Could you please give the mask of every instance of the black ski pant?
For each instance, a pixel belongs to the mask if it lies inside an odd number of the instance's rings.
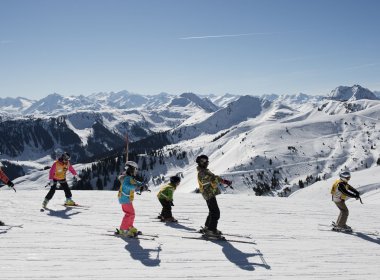
[[[172,216],[172,209],[171,202],[164,199],[159,199],[160,202],[163,208],[162,207],[161,215],[164,219],[173,217]]]
[[[59,183],[61,187],[64,191],[65,193],[65,197],[67,198],[71,198],[72,196],[71,190],[70,189],[65,179],[60,181],[54,180],[50,190],[46,196],[45,198],[48,200],[51,200],[54,195],[57,188],[57,183]]]
[[[208,229],[213,231],[217,229],[218,219],[219,221],[220,216],[220,212],[217,201],[215,196],[207,200],[206,201],[207,205],[209,209],[209,213],[206,220],[205,225]]]

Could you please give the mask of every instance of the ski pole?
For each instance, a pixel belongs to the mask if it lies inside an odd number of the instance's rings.
[[[363,204],[364,204],[362,201],[361,197],[359,197],[360,203]]]

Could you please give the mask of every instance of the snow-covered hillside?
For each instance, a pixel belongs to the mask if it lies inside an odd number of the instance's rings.
[[[22,125],[15,120],[2,122],[4,133],[15,138],[8,141],[1,139],[2,159],[15,160],[38,160],[52,154],[52,149],[64,143],[64,148],[72,151],[75,159],[92,156],[96,158],[97,150],[102,154],[115,148],[123,146],[126,132],[132,142],[153,135],[149,142],[160,142],[153,137],[155,132],[166,131],[165,136],[170,144],[153,154],[150,149],[142,144],[138,147],[143,154],[138,157],[140,167],[149,166],[141,171],[147,180],[182,172],[187,183],[186,191],[193,191],[197,183],[193,174],[195,170],[195,158],[202,153],[210,156],[210,170],[232,180],[239,191],[251,193],[273,195],[287,195],[297,189],[300,182],[310,184],[322,178],[329,178],[344,169],[359,170],[374,167],[379,163],[380,149],[378,143],[380,139],[380,101],[376,98],[366,99],[374,94],[368,90],[357,85],[352,87],[339,87],[334,90],[332,98],[302,94],[294,95],[268,95],[261,98],[252,96],[198,96],[192,93],[184,93],[177,97],[164,93],[153,96],[142,96],[124,91],[116,93],[99,93],[86,98],[101,108],[97,113],[84,109],[86,103],[80,101],[81,97],[74,99],[64,98],[56,94],[46,98],[44,102],[34,103],[35,108],[66,108],[70,105],[76,110],[84,105],[80,111],[68,113],[50,122],[37,118]],[[40,135],[46,135],[44,141],[39,141]],[[138,109],[127,109],[129,105]],[[111,177],[109,188],[113,187]],[[48,147],[43,151],[39,151],[44,147]],[[49,140],[50,133],[54,136]],[[118,107],[115,103],[124,105]],[[37,128],[32,123],[39,124]]]
[[[326,100],[316,104],[306,103],[293,106],[277,102],[268,103],[254,102],[255,97],[250,97],[246,100],[240,99],[210,116],[206,116],[196,124],[189,125],[185,123],[173,132],[177,143],[164,148],[164,153],[169,154],[172,148],[187,152],[187,160],[188,164],[184,167],[172,162],[168,155],[165,167],[167,172],[162,170],[159,166],[152,172],[171,174],[182,171],[185,181],[189,180],[189,191],[197,185],[196,179],[189,174],[195,173],[195,157],[203,153],[210,157],[210,170],[232,180],[239,190],[250,191],[257,187],[258,182],[268,181],[272,194],[280,193],[282,196],[284,188],[297,188],[299,180],[305,181],[307,177],[312,176],[308,184],[312,183],[317,178],[329,178],[343,170],[360,170],[378,165],[380,150],[378,143],[380,138],[380,100],[362,100],[352,101],[345,107],[343,102]],[[358,110],[347,110],[348,106]],[[271,186],[272,182],[277,185]]]
[[[345,280],[377,279],[380,272],[378,264],[380,256],[380,223],[378,218],[380,193],[378,185],[374,188],[375,174],[379,174],[379,168],[352,173],[352,183],[371,190],[362,195],[364,204],[350,199],[347,204],[350,210],[349,224],[355,229],[354,235],[329,231],[327,225],[338,216],[338,210],[329,197],[330,181],[324,181],[299,191],[290,198],[267,197],[239,194],[223,194],[217,197],[222,214],[218,228],[226,233],[247,235],[253,239],[225,235],[228,239],[253,241],[257,244],[249,244],[230,242],[216,242],[182,238],[199,236],[195,231],[202,226],[207,215],[207,205],[199,194],[182,192],[189,186],[183,185],[175,192],[173,214],[180,220],[179,224],[163,224],[155,219],[161,207],[154,192],[136,196],[134,204],[136,211],[135,226],[147,234],[159,234],[154,240],[122,239],[107,235],[119,225],[123,215],[114,192],[84,191],[73,191],[74,200],[90,208],[66,208],[62,206],[64,196],[62,191],[57,191],[49,206],[51,210],[40,212],[39,208],[47,191],[41,185],[40,190],[29,188],[43,179],[29,177],[29,182],[16,180],[17,194],[3,186],[0,190],[0,219],[14,227],[0,227],[0,247],[3,252],[0,256],[0,279],[123,279],[132,277],[136,279],[339,279]]]

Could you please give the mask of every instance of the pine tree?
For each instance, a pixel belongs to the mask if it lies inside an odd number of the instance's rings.
[[[103,190],[103,183],[101,179],[100,178],[99,176],[96,183],[97,190],[98,189],[99,190]]]
[[[299,186],[300,188],[304,188],[304,184],[302,180],[299,180]]]

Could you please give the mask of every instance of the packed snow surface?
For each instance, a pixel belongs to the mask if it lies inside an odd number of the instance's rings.
[[[325,200],[310,190],[329,191],[330,182],[324,181],[325,187],[312,185],[289,198],[269,197],[260,197],[244,194],[223,194],[217,197],[222,216],[218,228],[225,233],[235,233],[251,236],[253,239],[225,236],[230,239],[253,241],[257,244],[249,244],[230,242],[215,242],[181,238],[200,236],[194,231],[203,225],[208,212],[206,204],[201,195],[193,193],[174,193],[173,215],[179,220],[179,224],[164,224],[155,219],[161,208],[154,191],[137,195],[134,204],[136,213],[135,226],[145,234],[159,234],[155,240],[123,239],[107,235],[119,225],[123,216],[115,191],[73,191],[74,200],[90,208],[65,208],[62,204],[64,200],[63,191],[57,191],[49,206],[50,210],[40,213],[40,207],[47,190],[43,188],[29,190],[26,183],[20,181],[17,194],[6,187],[0,188],[0,217],[5,223],[21,227],[0,227],[0,279],[184,279],[379,279],[380,242],[379,231],[380,191],[375,187],[363,195],[363,205],[353,199],[347,202],[350,212],[348,223],[356,230],[356,234],[347,234],[330,231],[327,226],[337,217],[338,211],[327,194]],[[361,186],[366,185],[366,174],[361,174]]]

